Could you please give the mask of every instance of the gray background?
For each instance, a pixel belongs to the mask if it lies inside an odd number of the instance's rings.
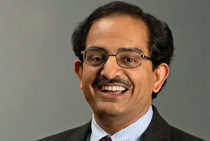
[[[0,0],[0,141],[24,141],[35,140],[82,124],[89,121],[92,112],[88,105],[84,99],[83,94],[79,87],[79,81],[74,73],[73,63],[75,58],[74,54],[71,49],[70,39],[73,28],[93,10],[97,7],[111,1],[105,0],[20,0]],[[209,58],[210,11],[209,9],[210,1],[204,0],[129,0],[130,3],[136,4],[141,7],[147,12],[149,12],[168,23],[172,30],[176,49],[174,58],[172,62],[170,76],[166,86],[154,102],[162,115],[169,123],[190,133],[201,137],[210,141],[210,106],[209,102],[210,98],[210,67]]]

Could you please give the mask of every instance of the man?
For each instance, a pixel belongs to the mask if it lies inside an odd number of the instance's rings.
[[[196,141],[201,141],[202,139],[197,138],[171,126],[160,116],[156,108],[152,105],[152,99],[156,97],[158,93],[164,85],[169,74],[169,64],[174,51],[172,34],[167,24],[144,12],[139,7],[122,2],[112,2],[97,9],[75,29],[72,38],[73,50],[78,58],[75,62],[75,71],[80,80],[80,86],[84,93],[86,99],[93,110],[93,114],[91,122],[78,128],[72,129],[43,139],[40,141],[104,141],[108,140],[119,141]]]

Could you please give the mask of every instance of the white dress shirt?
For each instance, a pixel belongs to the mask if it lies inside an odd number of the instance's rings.
[[[140,118],[136,121],[130,125],[123,129],[122,129],[114,134],[112,135],[110,135],[103,130],[96,122],[94,116],[92,116],[91,127],[91,132],[87,138],[87,141],[100,141],[98,140],[107,135],[108,135],[111,137],[112,141],[139,141],[139,140],[149,125],[151,121],[153,113],[152,106],[150,106],[150,107],[146,113]]]

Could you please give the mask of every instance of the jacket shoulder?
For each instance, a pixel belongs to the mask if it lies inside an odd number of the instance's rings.
[[[39,140],[37,141],[81,141],[85,140],[88,135],[88,134],[90,131],[90,123],[88,123],[79,127],[74,128],[66,131],[64,131],[60,133],[58,133],[54,135],[49,136]]]
[[[153,105],[153,116],[149,126],[148,127],[142,136],[142,141],[205,141],[199,138],[189,134],[181,130],[174,127],[169,124],[162,118],[157,109]]]
[[[170,140],[173,141],[204,141],[204,140],[194,136],[183,131],[172,126],[170,126]]]

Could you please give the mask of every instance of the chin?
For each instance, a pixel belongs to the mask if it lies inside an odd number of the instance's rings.
[[[113,104],[105,104],[101,105],[101,104],[97,106],[97,108],[93,111],[96,113],[100,114],[101,115],[114,116],[121,115],[119,114],[123,113],[124,110],[119,106],[115,104],[117,103]]]

